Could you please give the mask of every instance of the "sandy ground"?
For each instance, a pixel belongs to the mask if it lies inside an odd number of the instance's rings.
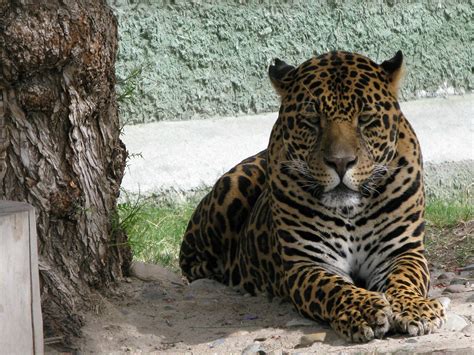
[[[263,297],[251,297],[210,280],[199,280],[189,285],[185,284],[178,275],[161,267],[138,263],[134,269],[134,274],[140,278],[132,277],[118,287],[110,297],[97,299],[96,312],[87,315],[82,339],[77,339],[76,349],[84,353],[142,353],[245,354],[255,354],[318,353],[322,354],[341,353],[401,353],[474,354],[474,289],[471,285],[474,276],[472,271],[457,274],[434,272],[431,295],[435,297],[446,296],[451,299],[447,325],[435,334],[410,338],[392,334],[382,340],[374,340],[366,344],[350,344],[341,339],[329,328],[303,318],[296,313],[290,304],[277,299],[270,301]]]

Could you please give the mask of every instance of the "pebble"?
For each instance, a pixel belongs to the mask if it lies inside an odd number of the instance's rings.
[[[467,265],[459,269],[461,271],[474,271],[474,264],[469,264],[471,265]]]
[[[124,308],[123,309],[121,308],[120,310],[121,314],[126,315],[130,314],[130,311],[128,309]]]
[[[225,343],[225,339],[224,338],[220,338],[216,340],[209,344],[209,348],[213,348],[217,346],[221,345]]]
[[[473,336],[474,334],[474,325],[472,324],[470,324],[468,325],[462,329],[462,332],[469,337]]]
[[[243,320],[254,320],[258,319],[258,316],[253,314],[246,314],[245,316],[244,314]]]
[[[472,291],[472,288],[468,287],[464,286],[466,285],[456,284],[454,284],[449,286],[442,292],[445,293],[458,293]]]
[[[462,277],[470,279],[474,279],[474,271],[470,270],[472,271],[467,270],[465,271],[461,271],[459,272],[459,276]]]
[[[311,320],[303,318],[296,318],[298,319],[293,319],[289,321],[284,325],[287,327],[308,326],[313,326],[317,325],[317,323]]]
[[[256,354],[261,355],[265,355],[266,353],[262,348],[260,343],[253,343],[244,348],[241,353],[243,355],[254,355]]]
[[[469,286],[470,285],[469,280],[462,278],[455,278],[450,281],[450,285],[465,285]]]
[[[447,312],[447,318],[445,323],[442,328],[442,329],[450,331],[460,331],[464,329],[465,327],[469,325],[468,321],[463,317],[453,312]]]
[[[440,274],[437,279],[440,280],[445,280],[450,279],[456,276],[455,273],[451,272],[446,272],[441,274]]]
[[[294,347],[297,348],[301,348],[308,347],[317,342],[323,342],[326,338],[327,333],[325,332],[320,332],[318,333],[304,335],[301,337],[299,343]]]
[[[409,338],[411,339],[406,339],[406,341],[404,342],[409,343],[416,343],[419,341],[413,338]]]

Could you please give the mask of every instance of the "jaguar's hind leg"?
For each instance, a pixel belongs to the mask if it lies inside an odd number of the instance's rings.
[[[206,228],[206,219],[209,214],[208,204],[212,197],[209,193],[199,204],[193,214],[191,219],[188,224],[181,246],[180,253],[180,266],[185,277],[190,281],[202,278],[206,278],[217,279],[219,282],[223,272],[222,267],[222,261],[220,257],[222,254],[222,241],[218,236],[213,234],[212,228]]]
[[[262,191],[265,180],[266,150],[241,162],[220,178],[211,190],[198,205],[191,218],[184,236],[180,252],[180,266],[185,277],[191,281],[202,278],[210,278],[228,284],[225,269],[231,255],[231,248],[237,244],[239,234],[243,227],[255,203]]]

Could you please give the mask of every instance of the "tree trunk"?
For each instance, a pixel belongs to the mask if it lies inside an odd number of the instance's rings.
[[[25,0],[0,0],[0,198],[29,202],[37,209],[41,290],[45,336],[66,336],[79,335],[82,321],[81,313],[94,305],[90,298],[94,291],[107,286],[121,277],[130,260],[130,253],[125,236],[114,223],[117,197],[125,166],[126,150],[119,138],[120,129],[116,103],[114,66],[117,48],[117,22],[105,0],[51,0],[47,1]]]

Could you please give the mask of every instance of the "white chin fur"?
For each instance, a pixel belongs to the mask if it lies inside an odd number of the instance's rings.
[[[321,199],[322,204],[330,208],[338,208],[351,207],[355,207],[361,202],[360,195],[356,193],[350,193],[342,194],[335,192],[331,192],[327,193],[324,193]]]

